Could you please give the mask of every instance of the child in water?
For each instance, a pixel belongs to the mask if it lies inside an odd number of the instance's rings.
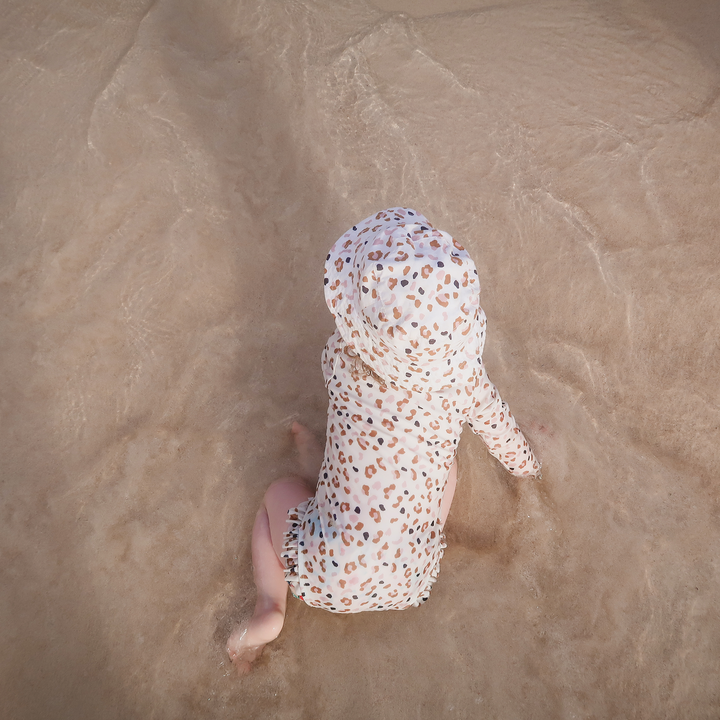
[[[325,264],[325,298],[337,325],[324,350],[322,364],[329,400],[325,455],[308,430],[296,423],[292,426],[304,474],[276,481],[268,488],[253,527],[252,554],[257,600],[253,617],[234,631],[227,642],[228,655],[241,673],[247,672],[266,644],[277,637],[283,625],[288,585],[295,596],[311,606],[338,613],[408,608],[427,601],[445,547],[443,530],[455,490],[457,445],[465,421],[486,443],[491,453],[515,476],[538,475],[540,467],[520,429],[488,377],[482,363],[486,318],[479,304],[479,282],[474,263],[463,247],[412,209],[394,208],[377,213],[352,228],[333,245]]]

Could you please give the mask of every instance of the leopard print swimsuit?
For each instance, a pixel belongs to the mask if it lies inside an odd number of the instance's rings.
[[[479,303],[479,283],[473,262],[465,250],[447,234],[433,228],[425,217],[411,209],[393,208],[367,218],[343,235],[329,252],[325,272],[325,296],[338,326],[325,347],[322,363],[329,400],[325,455],[315,496],[289,512],[283,555],[287,580],[295,596],[312,606],[339,613],[406,608],[426,601],[437,577],[445,543],[440,518],[441,502],[464,422],[483,438],[492,454],[515,476],[537,475],[540,467],[520,429],[485,372],[481,357],[486,320]]]

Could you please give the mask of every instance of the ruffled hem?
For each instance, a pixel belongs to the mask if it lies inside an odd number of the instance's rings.
[[[285,578],[294,596],[299,599],[303,599],[298,573],[299,555],[298,532],[306,513],[308,504],[312,498],[310,498],[296,507],[289,510],[286,521],[288,526],[283,536],[283,544],[281,556],[284,567]]]
[[[325,603],[317,605],[312,598],[305,599],[300,577],[300,564],[299,555],[300,551],[299,532],[306,515],[309,503],[314,498],[310,498],[294,508],[289,510],[287,517],[287,529],[283,536],[283,543],[281,558],[284,568],[285,579],[294,597],[303,601],[310,605],[324,609],[328,609]],[[445,536],[443,532],[436,550],[433,566],[429,573],[424,587],[416,594],[394,603],[390,602],[382,603],[386,605],[381,609],[401,609],[420,606],[428,600],[433,586],[439,577],[440,565],[446,547]],[[335,612],[361,612],[364,608],[352,609],[348,608],[333,610]],[[366,608],[370,610],[376,608]]]
[[[422,592],[419,595],[415,602],[411,603],[412,606],[416,607],[426,602],[429,598],[432,587],[438,578],[440,570],[440,563],[444,555],[444,551],[447,546],[444,533],[442,532],[436,556],[434,565],[431,571],[426,585]]]

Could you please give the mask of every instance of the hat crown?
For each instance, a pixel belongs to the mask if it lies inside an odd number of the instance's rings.
[[[325,267],[325,295],[327,304],[345,341],[378,376],[412,391],[440,391],[475,381],[484,342],[485,317],[479,304],[480,287],[474,263],[462,246],[446,233],[437,230],[420,214],[408,208],[391,208],[371,216],[351,228],[331,248]]]
[[[424,225],[387,229],[359,249],[355,264],[358,289],[357,294],[364,324],[370,336],[374,336],[407,360],[418,363],[422,358],[444,359],[463,346],[476,321],[479,307],[479,284],[474,264],[465,250],[447,235]]]

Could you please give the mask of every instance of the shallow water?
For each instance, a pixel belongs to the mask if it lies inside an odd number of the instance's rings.
[[[715,718],[720,710],[720,505],[717,492],[720,418],[718,195],[720,188],[720,6],[712,0],[484,2],[480,0],[205,0],[18,2],[7,2],[2,24],[0,249],[1,491],[0,691],[9,718],[41,718]],[[460,452],[460,478],[441,575],[429,603],[418,610],[339,617],[291,601],[286,628],[248,678],[236,679],[224,656],[229,628],[253,607],[248,531],[269,481],[295,466],[287,427],[295,417],[323,433],[326,403],[318,359],[333,322],[322,299],[322,266],[328,247],[353,222],[393,204],[416,207],[468,247],[478,266],[489,327],[485,365],[545,462],[542,482],[514,482],[467,431]]]

